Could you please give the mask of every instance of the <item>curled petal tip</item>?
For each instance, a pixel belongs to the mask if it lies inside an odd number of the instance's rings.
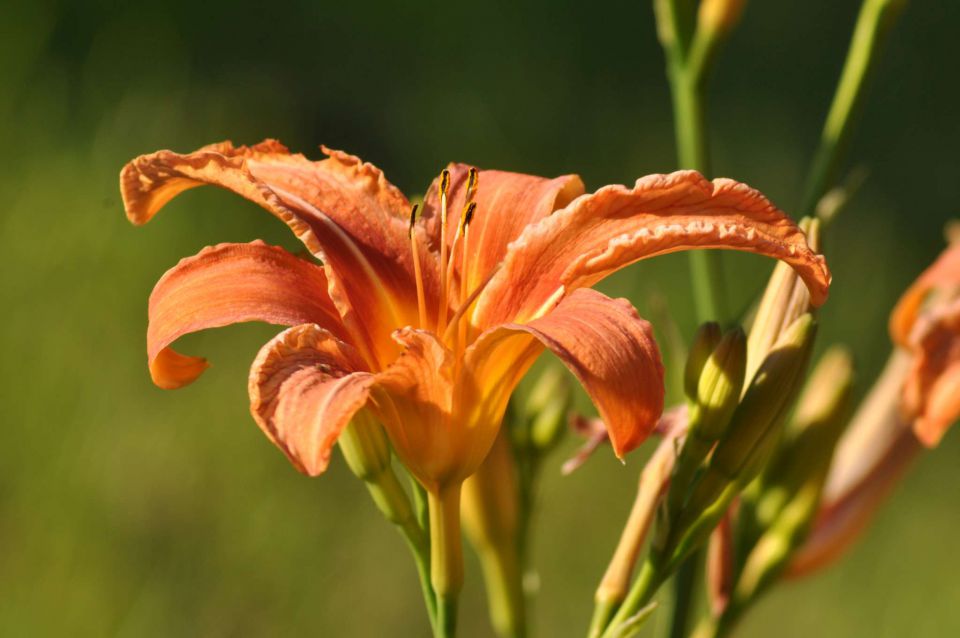
[[[210,365],[205,358],[180,354],[170,348],[165,348],[150,362],[149,367],[152,380],[159,388],[168,390],[179,389],[195,381]]]

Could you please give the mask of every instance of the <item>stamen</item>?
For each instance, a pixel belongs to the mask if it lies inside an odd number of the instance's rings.
[[[460,291],[459,300],[461,303],[467,298],[468,274],[469,242],[470,233],[469,229],[476,207],[476,202],[470,202],[465,211],[463,217],[460,227],[463,232],[463,239],[461,251]],[[465,347],[466,339],[467,322],[463,321],[457,321],[458,328],[457,347]]]
[[[458,308],[451,318],[450,323],[446,330],[443,334],[442,341],[446,342],[452,335],[453,329],[487,286],[502,266],[502,262],[496,265],[478,286],[470,294]]]
[[[475,191],[478,187],[479,183],[479,177],[478,170],[474,167],[470,167],[468,176],[467,193],[467,200],[471,199]]]
[[[439,186],[439,196],[441,209],[440,256],[440,302],[438,310],[437,331],[442,332],[446,326],[447,306],[447,243],[446,239],[447,231],[447,200],[450,183],[450,172],[445,168],[441,174],[441,180]]]
[[[461,225],[461,229],[465,229],[471,222],[473,218],[477,205],[475,201],[471,201],[466,207],[463,215],[463,219]]]
[[[419,255],[417,238],[414,232],[419,206],[418,204],[414,204],[411,209],[408,235],[411,245],[418,306],[419,320],[421,328],[426,328],[426,311],[424,289]]]
[[[453,263],[456,257],[456,251],[459,241],[463,235],[464,228],[469,221],[473,217],[473,213],[476,208],[476,202],[468,202],[461,213],[460,220],[454,237],[451,243],[451,252],[449,262],[445,266],[447,273],[447,282],[453,282]],[[462,300],[462,295],[458,300]]]

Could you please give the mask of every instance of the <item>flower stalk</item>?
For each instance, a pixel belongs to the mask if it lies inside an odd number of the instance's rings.
[[[429,618],[432,624],[436,614],[436,600],[430,580],[430,543],[425,530],[421,525],[406,493],[391,466],[391,456],[386,436],[381,426],[365,411],[359,411],[341,435],[338,444],[351,472],[364,482],[377,508],[387,520],[394,524],[403,536],[413,556]]]
[[[891,29],[907,4],[907,0],[864,0],[853,34],[850,47],[813,161],[800,210],[803,215],[814,215],[822,198],[837,182],[857,117],[862,110],[866,93],[864,88],[876,68],[881,50]]]
[[[460,509],[461,483],[455,483],[451,485],[440,485],[428,490],[428,502],[430,526],[431,570],[431,583],[436,596],[436,622],[434,626],[435,638],[452,638],[456,633],[458,602],[464,576],[461,538]]]

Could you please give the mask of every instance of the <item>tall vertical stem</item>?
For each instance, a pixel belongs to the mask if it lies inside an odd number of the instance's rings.
[[[463,564],[460,522],[460,500],[461,484],[458,482],[451,485],[445,485],[430,489],[428,493],[428,503],[430,524],[431,556],[431,582],[437,598],[437,617],[435,625],[435,638],[451,638],[456,635],[457,609],[459,595],[463,582]]]
[[[864,86],[876,67],[879,57],[878,53],[890,30],[906,4],[906,0],[864,0],[854,31],[845,64],[821,135],[820,142],[813,161],[800,211],[802,216],[812,216],[816,211],[817,204],[826,192],[836,184],[839,171],[844,160],[856,117],[862,108],[865,95]]]

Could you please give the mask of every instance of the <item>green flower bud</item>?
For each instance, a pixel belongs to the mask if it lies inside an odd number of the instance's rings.
[[[554,448],[567,430],[567,413],[573,400],[568,379],[562,370],[556,366],[551,366],[540,375],[519,411],[518,417],[512,420],[512,439],[518,449],[531,449],[538,453],[546,452]]]
[[[852,357],[846,348],[835,346],[826,352],[816,366],[799,400],[797,410],[785,433],[785,439],[775,462],[771,464],[763,478],[760,498],[757,505],[757,518],[761,527],[768,527],[790,499],[806,484],[813,483],[821,486],[826,477],[835,447],[847,423],[852,403],[854,383],[854,374]]]
[[[703,365],[697,388],[695,410],[697,415],[691,418],[691,434],[703,440],[712,442],[718,440],[723,434],[738,404],[743,386],[746,363],[746,336],[741,328],[737,327],[726,334]]]
[[[387,437],[381,425],[365,410],[359,410],[340,436],[338,442],[342,453],[352,473],[362,480],[368,480],[377,476],[390,467],[391,453]]]
[[[377,507],[387,519],[397,525],[411,529],[411,533],[419,534],[419,530],[412,530],[416,525],[416,518],[409,500],[391,467],[391,453],[387,437],[382,427],[367,410],[359,410],[338,438],[338,444],[351,472],[364,481]]]
[[[714,502],[731,482],[742,488],[756,477],[774,448],[786,416],[799,390],[808,362],[816,330],[813,317],[809,313],[801,316],[783,334],[758,370],[734,413],[726,433],[717,445],[706,470],[692,493],[687,507],[688,517],[695,517]]]
[[[685,394],[691,402],[696,402],[701,373],[705,364],[721,340],[722,334],[719,324],[715,322],[707,322],[700,326],[695,335],[688,354],[684,376],[684,386]]]
[[[679,510],[688,491],[693,477],[714,444],[723,434],[739,401],[743,385],[746,360],[746,337],[742,329],[737,327],[724,335],[700,367],[701,372],[689,413],[689,432],[680,451],[671,480],[670,489],[667,500],[669,512],[673,513]],[[707,340],[698,338],[704,335],[704,327],[717,324],[704,324],[696,340],[701,344]]]

